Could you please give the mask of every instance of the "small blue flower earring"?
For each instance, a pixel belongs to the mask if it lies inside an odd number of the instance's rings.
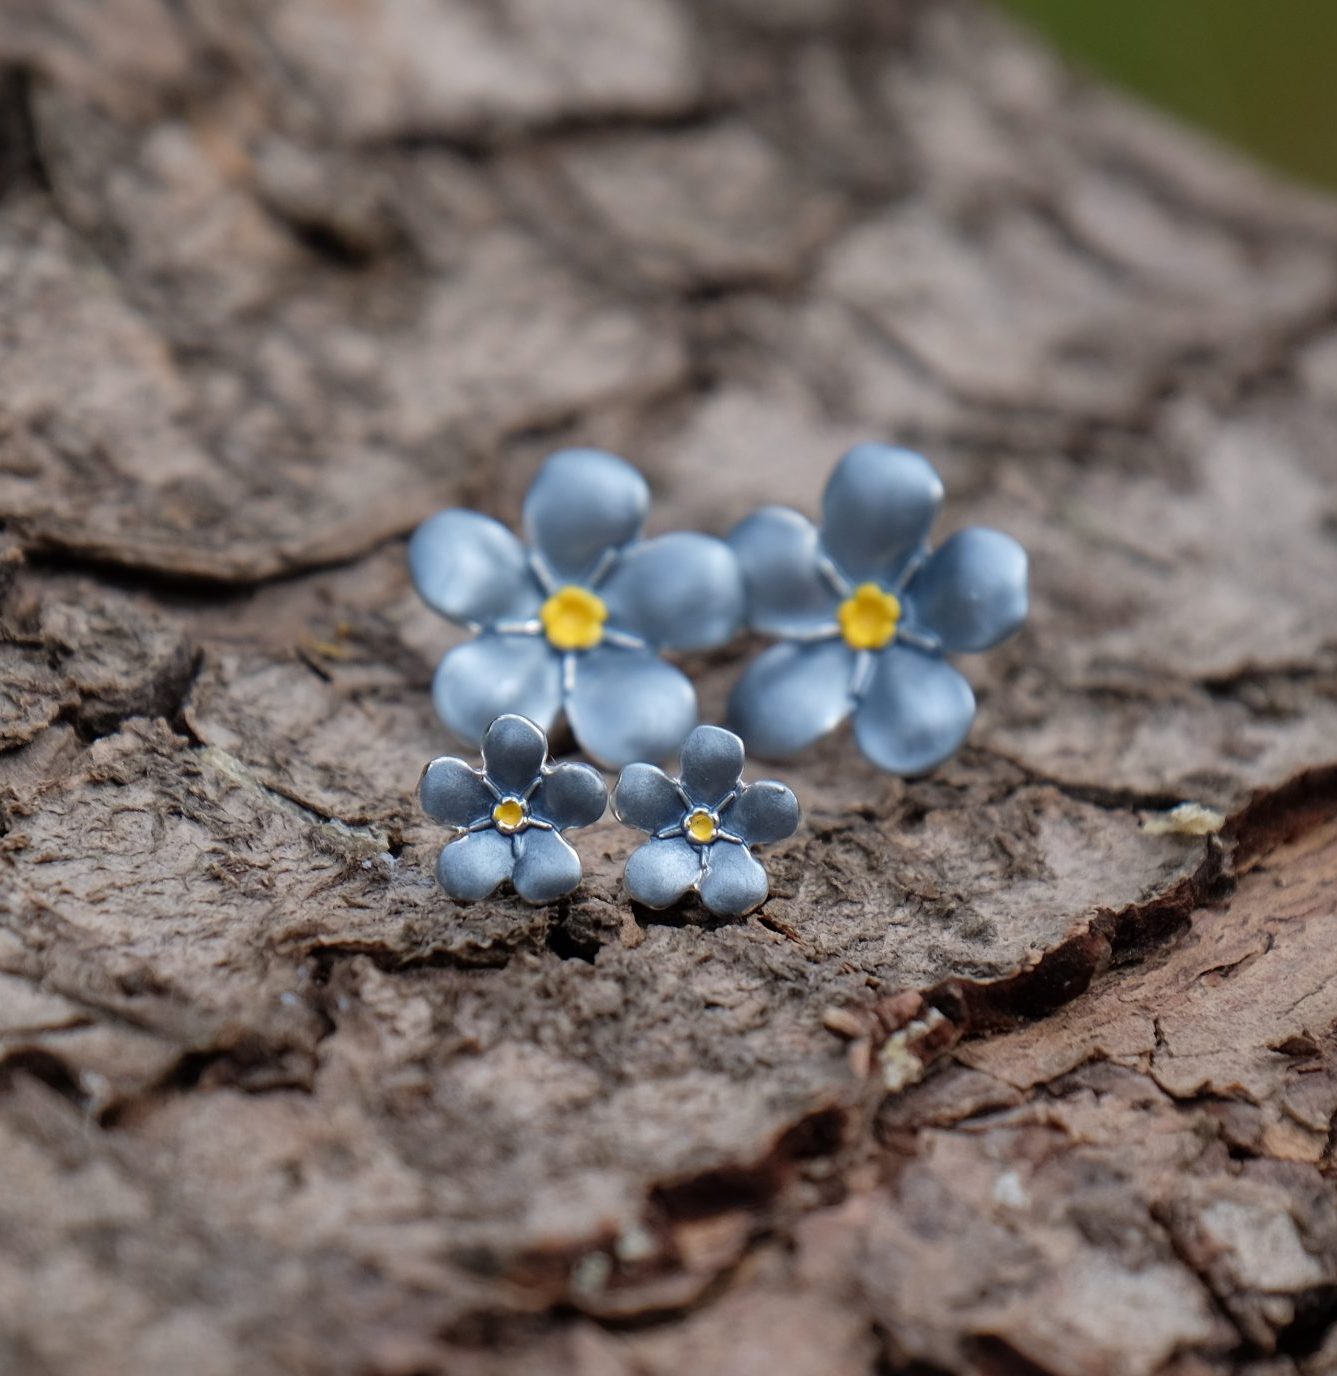
[[[522,713],[547,731],[562,710],[586,755],[612,769],[637,760],[662,760],[675,752],[697,721],[696,693],[685,675],[659,657],[662,649],[693,650],[718,647],[742,628],[745,595],[736,559],[725,541],[686,531],[641,540],[650,493],[644,478],[623,459],[594,449],[570,449],[549,457],[524,499],[523,523],[529,549],[497,521],[471,510],[444,510],[420,525],[409,545],[409,567],[418,592],[434,610],[478,634],[444,656],[433,681],[433,701],[444,724],[463,741],[477,744],[490,720],[503,713]]]
[[[798,512],[778,506],[763,507],[736,527],[729,538],[744,574],[752,629],[781,640],[754,660],[733,690],[727,718],[753,752],[765,758],[788,759],[853,715],[855,738],[866,757],[882,770],[905,775],[924,773],[954,754],[968,735],[976,707],[972,688],[944,655],[987,650],[1019,630],[1029,610],[1027,553],[1010,536],[983,528],[962,529],[931,553],[926,540],[944,497],[936,471],[918,454],[880,444],[863,444],[845,454],[826,485],[820,531]]]
[[[559,834],[569,829],[592,825],[604,815],[609,795],[603,779],[593,767],[576,763],[549,763],[547,737],[535,723],[518,715],[503,715],[490,724],[481,743],[485,769],[478,770],[456,757],[438,757],[425,766],[418,788],[422,806],[432,818],[463,833],[442,848],[436,872],[442,888],[453,899],[469,902],[487,898],[508,878],[521,898],[533,904],[549,903],[574,891],[583,872],[578,854]]]
[[[691,889],[696,889],[704,905],[717,915],[740,916],[762,905],[769,892],[766,871],[750,851],[752,846],[785,839],[796,831],[801,814],[793,791],[777,781],[741,783],[745,747],[736,734],[715,726],[701,725],[689,735],[681,751],[681,778],[675,779],[653,765],[636,762],[623,769],[614,792],[614,812],[624,824],[649,833],[651,838],[632,853],[625,867],[624,884],[633,901],[658,910],[672,905]]]

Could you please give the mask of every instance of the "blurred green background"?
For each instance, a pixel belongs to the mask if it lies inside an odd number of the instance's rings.
[[[1049,36],[1065,52],[1080,63],[1299,178],[1337,189],[1337,0],[1001,0],[1005,7]]]

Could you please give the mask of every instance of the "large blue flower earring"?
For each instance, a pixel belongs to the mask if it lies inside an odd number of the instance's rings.
[[[960,531],[930,553],[927,537],[943,500],[942,482],[930,464],[918,454],[878,444],[864,444],[845,454],[826,485],[820,531],[793,509],[765,506],[737,526],[729,538],[744,574],[752,629],[780,640],[751,663],[732,693],[727,719],[759,757],[782,759],[794,755],[853,714],[855,738],[868,760],[888,772],[912,776],[930,769],[954,754],[967,736],[976,708],[971,686],[944,655],[986,650],[1018,631],[1028,612],[1027,554],[1012,537],[980,527]]]
[[[724,541],[692,532],[640,539],[650,500],[646,481],[628,462],[599,450],[573,449],[550,456],[530,488],[522,510],[528,549],[500,523],[470,510],[446,510],[427,520],[411,538],[408,563],[419,593],[434,610],[478,634],[443,657],[433,683],[434,704],[443,722],[461,740],[475,745],[495,716],[520,713],[548,730],[562,709],[585,754],[611,769],[638,760],[661,760],[675,753],[698,719],[695,692],[683,673],[659,657],[661,649],[701,650],[723,644],[741,628],[744,614],[743,584],[734,554]]]
[[[790,788],[774,780],[743,784],[744,744],[734,733],[715,726],[698,726],[683,744],[679,779],[650,764],[634,763],[622,771],[614,792],[614,812],[624,824],[649,833],[651,839],[632,853],[625,867],[624,884],[632,899],[650,908],[665,909],[696,888],[704,905],[717,915],[740,916],[763,904],[770,890],[765,869],[752,853],[752,847],[793,835],[801,817],[798,803]]]
[[[450,898],[466,902],[487,898],[508,878],[521,898],[535,905],[555,901],[577,888],[583,874],[579,856],[560,833],[593,824],[603,816],[609,799],[603,778],[592,766],[576,763],[549,763],[546,735],[534,722],[518,715],[505,715],[492,722],[482,739],[483,770],[451,756],[434,759],[424,769],[419,786],[420,803],[432,818],[462,833],[442,848],[437,868],[438,880]]]

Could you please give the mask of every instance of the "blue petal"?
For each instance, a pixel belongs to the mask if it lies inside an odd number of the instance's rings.
[[[511,840],[491,828],[461,836],[444,847],[438,860],[437,877],[442,887],[451,898],[463,901],[476,901],[487,897],[511,874],[514,860]]]
[[[943,499],[942,483],[933,467],[917,453],[880,444],[863,444],[846,453],[831,476],[824,494],[822,540],[828,553],[851,580],[876,579],[891,583],[925,542]]]
[[[734,733],[717,726],[701,725],[694,729],[681,748],[681,779],[683,786],[693,803],[713,809],[738,786],[744,762],[744,748],[742,740]]]
[[[608,768],[617,768],[637,760],[661,760],[675,753],[698,719],[694,690],[683,674],[648,651],[625,650],[606,646],[576,656],[575,683],[565,702],[569,723],[583,751]]]
[[[676,902],[697,883],[701,875],[701,852],[681,837],[666,839],[653,839],[637,848],[628,859],[624,874],[624,884],[629,895],[636,902],[653,909],[667,908]]]
[[[498,717],[490,723],[482,740],[482,753],[487,773],[492,782],[505,793],[523,794],[538,777],[547,758],[548,748],[545,733],[534,721],[522,715],[506,714]]]
[[[742,736],[750,753],[767,758],[784,758],[797,753],[839,724],[853,708],[850,687],[856,659],[855,653],[839,638],[810,644],[784,643],[772,646],[751,663],[732,693],[728,713],[729,725]]]
[[[760,906],[766,899],[769,889],[767,876],[764,868],[745,846],[725,841],[719,841],[710,846],[707,853],[707,867],[698,885],[701,900],[712,913],[725,916],[741,916]]]
[[[575,850],[554,831],[530,827],[514,836],[515,862],[512,878],[516,891],[524,901],[535,904],[551,903],[570,893],[579,885],[582,875],[581,861]]]
[[[490,816],[496,799],[478,772],[462,760],[451,757],[440,757],[431,761],[424,770],[419,783],[419,795],[422,806],[431,818],[448,826],[465,827]]]
[[[726,542],[701,534],[681,531],[639,543],[625,552],[598,590],[609,610],[610,624],[642,637],[652,645],[685,650],[716,647],[730,639],[743,625],[745,602],[742,578],[734,554]]]
[[[411,576],[421,597],[432,608],[453,621],[486,627],[500,620],[531,618],[541,603],[541,593],[531,571],[525,550],[517,538],[500,523],[473,511],[452,509],[440,512],[420,525],[409,542],[408,559]]]
[[[1028,609],[1028,562],[1025,550],[1012,537],[983,527],[962,530],[943,543],[909,585],[908,598],[914,621],[937,636],[946,652],[984,651],[1013,634],[1024,622]]]
[[[532,720],[545,730],[549,728],[561,705],[561,660],[540,636],[485,634],[447,653],[437,670],[433,685],[433,702],[442,721],[461,740],[477,746],[489,724],[501,714],[516,713]]]
[[[613,806],[618,819],[625,825],[653,834],[680,823],[685,810],[683,800],[676,784],[663,770],[653,765],[637,762],[622,769],[614,791]]]
[[[523,523],[528,540],[539,550],[551,571],[560,579],[578,580],[589,574],[607,549],[624,546],[639,534],[649,508],[649,489],[643,477],[627,461],[595,449],[572,449],[555,453],[546,461],[529,490],[523,508]]]
[[[533,814],[550,823],[560,831],[592,825],[604,816],[608,801],[608,791],[603,777],[592,767],[584,764],[564,762],[555,765],[549,770],[532,799],[531,808]]]
[[[974,696],[968,681],[942,658],[907,646],[894,645],[879,655],[867,691],[855,713],[854,726],[857,742],[869,761],[893,774],[910,775],[926,772],[955,753],[967,736],[975,710]]]
[[[817,530],[807,518],[788,508],[767,505],[736,526],[728,539],[739,561],[746,589],[748,625],[763,634],[785,637],[804,635],[836,625],[837,593],[820,570],[821,550]]]
[[[721,828],[739,836],[746,845],[764,844],[788,838],[797,830],[801,814],[797,799],[790,789],[778,781],[764,780],[746,785],[735,802],[721,815]]]

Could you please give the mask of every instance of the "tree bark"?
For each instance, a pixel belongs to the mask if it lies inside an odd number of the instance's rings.
[[[104,0],[11,0],[0,19],[0,503],[4,600],[0,671],[0,1370],[97,1376],[784,1373],[1317,1376],[1337,1369],[1337,941],[1337,211],[1093,86],[966,0],[437,0]],[[572,441],[624,451],[652,479],[656,527],[723,531],[764,500],[812,510],[841,449],[870,437],[921,447],[948,481],[948,527],[982,522],[1014,533],[1033,553],[1034,614],[1023,636],[967,666],[982,707],[968,747],[923,781],[879,776],[842,733],[785,770],[806,825],[769,857],[774,897],[748,921],[632,910],[618,880],[634,838],[610,820],[582,836],[586,885],[558,906],[449,905],[431,879],[442,836],[414,806],[419,767],[447,747],[426,688],[454,634],[415,600],[402,537],[440,506],[468,504],[510,521],[543,454]],[[711,719],[755,644],[688,660]]]

